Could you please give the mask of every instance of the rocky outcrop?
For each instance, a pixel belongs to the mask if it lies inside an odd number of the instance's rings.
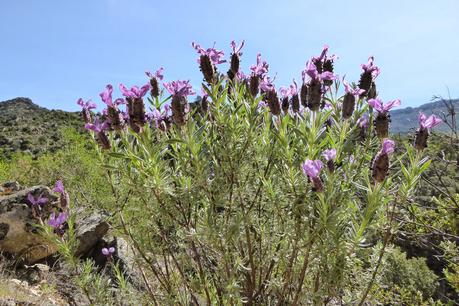
[[[47,186],[36,186],[28,188],[21,188],[16,182],[9,182],[1,185],[0,190],[1,194],[0,199],[0,252],[11,255],[18,261],[28,264],[33,264],[55,253],[56,249],[54,245],[40,234],[40,227],[46,224],[48,218],[51,213],[58,210],[58,197],[55,196]],[[74,211],[75,217],[76,238],[80,241],[75,255],[78,257],[85,257],[98,243],[107,232],[110,227],[106,221],[107,216],[101,212],[93,212],[88,214],[81,210]],[[48,199],[48,203],[41,206],[39,216],[37,216],[27,198],[30,193],[35,197],[42,197]]]
[[[4,195],[0,196],[0,251],[14,256],[16,260],[30,264],[34,263],[55,253],[56,249],[39,233],[39,222],[33,215],[31,207],[27,200],[27,197],[30,193],[36,197],[40,196],[48,198],[48,204],[43,206],[42,211],[42,215],[49,215],[55,206],[57,197],[53,195],[48,187],[44,186],[36,186],[24,189],[20,188],[19,184],[10,183],[2,185],[1,189]]]

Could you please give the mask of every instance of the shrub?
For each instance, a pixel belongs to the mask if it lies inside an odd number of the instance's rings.
[[[415,147],[408,145],[393,155],[395,143],[388,138],[389,109],[401,103],[398,99],[384,104],[377,96],[375,79],[380,72],[371,59],[364,65],[358,86],[344,82],[345,92],[340,94],[340,81],[333,72],[334,56],[329,56],[327,46],[320,56],[311,58],[303,74],[303,82],[298,89],[296,83],[277,92],[268,74],[268,64],[258,56],[249,76],[245,77],[239,69],[240,48],[232,43],[233,51],[227,76],[218,73],[216,66],[222,62],[223,52],[213,48],[205,49],[193,44],[199,55],[199,64],[204,76],[203,95],[198,104],[190,106],[186,97],[194,93],[188,80],[163,83],[170,96],[160,90],[159,81],[163,79],[162,68],[154,74],[148,73],[149,83],[140,88],[119,86],[125,98],[112,100],[113,87],[109,84],[101,96],[107,106],[103,117],[92,118],[93,103],[79,100],[88,129],[99,144],[97,150],[114,200],[102,206],[114,215],[113,225],[125,234],[138,255],[137,262],[146,275],[146,284],[153,302],[158,305],[219,304],[295,305],[338,301],[362,305],[371,291],[387,247],[398,226],[395,216],[410,197],[422,172],[428,167],[429,161],[421,156],[431,127],[438,123],[436,117],[420,118],[421,126],[417,132]],[[358,255],[363,245],[376,236],[382,238],[382,245],[363,277],[367,283],[355,278],[355,267],[363,265]],[[143,96],[150,91],[151,113],[146,113]],[[394,163],[401,169],[398,177],[391,170]]]

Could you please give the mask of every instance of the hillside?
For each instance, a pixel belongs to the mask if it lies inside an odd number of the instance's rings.
[[[29,152],[35,155],[39,155],[44,152],[52,152],[62,147],[62,138],[60,134],[60,130],[65,127],[81,127],[81,120],[78,113],[67,112],[59,110],[50,110],[40,107],[27,98],[20,97],[8,101],[0,102],[0,150],[5,156],[9,156],[16,151]]]

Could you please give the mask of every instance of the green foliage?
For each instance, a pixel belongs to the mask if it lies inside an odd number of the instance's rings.
[[[49,152],[36,158],[29,154],[23,153],[18,153],[9,158],[0,159],[0,181],[7,181],[14,180],[25,186],[31,186],[41,184],[49,186],[53,186],[58,179],[62,179],[73,201],[76,201],[78,205],[90,205],[99,206],[108,201],[109,191],[102,168],[98,163],[97,155],[92,148],[89,137],[81,134],[72,128],[67,128],[60,131],[63,142],[63,149],[53,153]]]
[[[378,288],[376,294],[381,302],[390,304],[405,305],[431,305],[433,296],[438,285],[437,281],[438,277],[428,268],[423,258],[415,258],[407,259],[406,254],[402,252],[397,248],[392,248],[388,250],[387,255],[382,265],[381,273],[378,282]]]
[[[209,304],[316,304],[345,300],[350,304],[365,300],[374,280],[373,270],[378,270],[392,231],[396,231],[399,225],[394,218],[394,210],[411,198],[413,190],[429,163],[409,145],[400,156],[391,158],[394,165],[406,159],[399,176],[392,174],[382,183],[372,183],[370,167],[372,160],[381,147],[380,140],[369,136],[363,143],[358,140],[359,130],[355,123],[367,108],[362,99],[358,101],[356,114],[349,120],[342,120],[339,105],[341,98],[334,92],[327,98],[331,105],[330,110],[292,115],[272,116],[268,109],[258,108],[260,98],[251,98],[244,84],[234,83],[232,93],[228,94],[228,84],[216,84],[207,89],[212,103],[209,113],[203,114],[195,111],[183,127],[173,125],[166,133],[159,129],[146,127],[139,133],[129,130],[109,134],[112,150],[98,149],[114,199],[110,206],[104,205],[114,216],[114,226],[121,229],[140,255],[139,263],[157,285],[151,295],[160,297],[159,304],[185,305],[199,301]],[[324,192],[316,191],[301,170],[301,164],[306,160],[320,159],[323,151],[332,148],[337,149],[334,172],[323,168],[320,179]],[[384,247],[371,263],[370,271],[361,269],[362,279],[354,279],[355,267],[363,264],[358,256],[361,244],[381,234],[384,238]],[[156,100],[158,106],[164,101]]]

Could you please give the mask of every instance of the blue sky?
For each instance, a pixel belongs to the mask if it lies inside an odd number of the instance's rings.
[[[276,86],[288,85],[293,77],[299,80],[307,58],[319,54],[324,43],[329,44],[331,52],[337,54],[336,72],[352,81],[358,78],[361,64],[372,54],[382,71],[377,83],[381,96],[384,100],[400,98],[403,106],[415,106],[429,101],[434,94],[446,95],[449,88],[453,97],[459,97],[459,16],[459,0],[429,0],[341,1],[335,0],[295,1],[251,1],[247,0],[217,1],[91,0],[68,1],[50,0],[30,1],[22,0],[0,0],[0,101],[20,96],[30,97],[37,104],[50,108],[69,110],[77,110],[76,99],[81,97],[99,102],[98,95],[109,82],[117,86],[121,81],[129,86],[146,82],[144,71],[164,66],[166,80],[191,79],[194,86],[198,87],[202,78],[196,63],[196,54],[189,44],[194,40],[204,47],[214,45],[230,54],[229,41],[246,39],[242,65],[245,70],[255,62],[256,54],[259,50],[270,65],[270,75],[276,75]]]

